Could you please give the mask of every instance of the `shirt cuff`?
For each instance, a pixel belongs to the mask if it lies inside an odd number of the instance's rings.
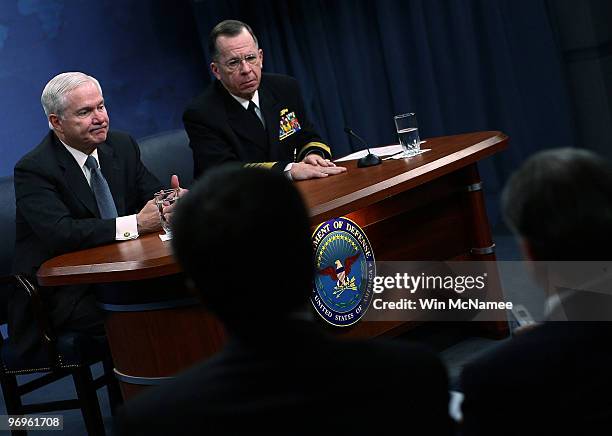
[[[293,163],[289,163],[284,169],[284,173],[286,177],[290,180],[293,180],[291,175],[290,171],[293,165]]]
[[[134,215],[124,216],[116,218],[116,234],[115,239],[119,241],[135,239],[139,236],[137,229],[137,221],[135,213]]]

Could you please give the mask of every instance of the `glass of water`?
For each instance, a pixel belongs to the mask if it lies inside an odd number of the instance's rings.
[[[394,118],[399,141],[407,157],[413,156],[420,151],[420,139],[419,137],[417,119],[415,113],[407,113],[403,114],[397,115]]]
[[[162,227],[165,233],[170,237],[172,236],[171,228],[167,218],[164,213],[163,210],[164,207],[169,206],[175,203],[179,198],[179,188],[173,188],[160,191],[155,194],[155,202],[158,208],[159,213]]]

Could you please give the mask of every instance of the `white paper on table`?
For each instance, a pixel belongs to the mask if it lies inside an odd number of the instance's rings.
[[[392,145],[384,146],[380,147],[370,148],[371,153],[381,157],[393,155],[399,153],[403,151],[401,144],[396,144]],[[362,150],[357,152],[356,152],[335,160],[334,162],[340,162],[354,160],[362,158],[368,154],[368,150]],[[398,155],[397,159],[404,158],[400,155]],[[425,141],[421,141],[421,144],[427,142]],[[422,152],[428,151],[430,150],[422,150]]]
[[[172,236],[165,233],[161,234],[159,234],[159,238],[164,242],[172,239]]]

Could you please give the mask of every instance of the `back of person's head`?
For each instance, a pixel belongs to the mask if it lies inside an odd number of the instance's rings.
[[[311,290],[313,271],[312,253],[308,215],[300,194],[293,185],[283,174],[268,170],[244,168],[231,165],[213,169],[199,180],[189,194],[182,198],[173,217],[173,244],[174,253],[188,278],[192,280],[206,305],[227,325],[234,327],[277,321],[305,307]]]
[[[507,224],[527,242],[534,260],[552,260],[556,261],[577,260],[609,260],[612,241],[612,166],[605,160],[592,152],[582,149],[564,148],[547,150],[536,154],[528,159],[511,177],[506,186],[502,198],[502,208]]]

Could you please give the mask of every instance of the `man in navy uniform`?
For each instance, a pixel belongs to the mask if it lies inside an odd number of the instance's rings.
[[[345,168],[336,166],[331,161],[331,149],[320,138],[307,116],[299,87],[295,79],[282,75],[262,73],[263,53],[250,26],[239,21],[225,20],[214,27],[209,38],[209,50],[212,61],[210,67],[217,80],[201,95],[191,102],[182,116],[194,156],[194,176],[198,177],[209,168],[231,161],[238,161],[248,166],[254,166],[284,171],[287,177],[296,180],[324,177],[344,172]]]

